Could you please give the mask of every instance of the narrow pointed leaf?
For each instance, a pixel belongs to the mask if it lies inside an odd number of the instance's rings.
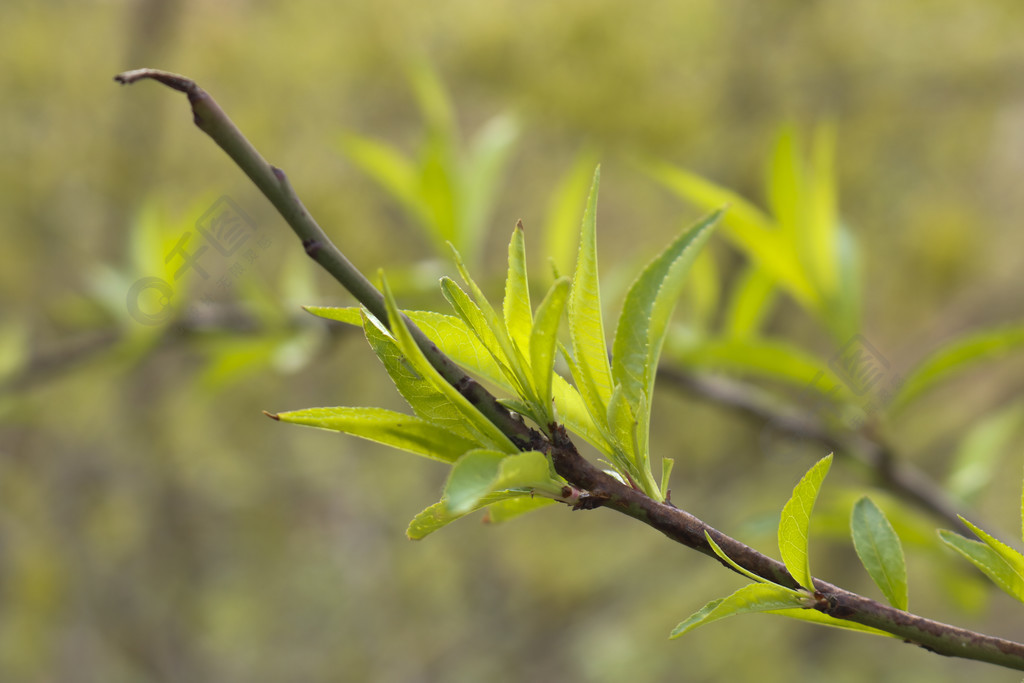
[[[442,292],[446,299],[458,315],[472,331],[491,355],[499,366],[510,370],[510,360],[489,322],[481,309],[454,281],[447,277],[443,277],[441,281]]]
[[[320,428],[349,434],[445,462],[453,463],[465,452],[475,447],[474,442],[435,424],[414,416],[378,408],[331,407],[327,408],[313,408],[279,413],[273,416],[280,421]]]
[[[819,625],[893,638],[898,637],[884,631],[854,622],[835,618],[813,609],[784,609],[768,611],[769,614],[775,614]]]
[[[545,240],[544,251],[552,261],[558,276],[569,273],[573,267],[573,259],[576,254],[583,210],[586,202],[588,189],[591,185],[594,169],[597,163],[595,154],[591,151],[581,153],[576,159],[572,166],[560,180],[552,194],[547,210],[543,232]]]
[[[815,590],[813,584],[808,552],[808,537],[810,516],[823,481],[829,470],[833,456],[830,454],[814,465],[804,476],[794,489],[791,497],[784,507],[782,512],[778,534],[780,552],[786,568],[799,585],[811,591]]]
[[[361,307],[336,307],[314,306],[304,306],[303,309],[316,316],[325,319],[356,326],[362,326],[363,320],[361,313]]]
[[[723,233],[754,262],[759,264],[767,272],[803,306],[812,311],[820,310],[821,300],[819,294],[803,269],[794,251],[784,239],[776,224],[761,210],[739,195],[683,169],[664,163],[651,163],[647,168],[650,175],[681,197],[706,210],[714,210],[723,206],[730,207],[723,219]]]
[[[677,638],[698,627],[718,620],[740,614],[797,608],[802,607],[801,599],[791,591],[773,584],[757,583],[746,585],[729,596],[712,601],[682,622],[672,631],[670,638]]]
[[[996,552],[1019,579],[1024,582],[1024,556],[1018,551],[992,536],[972,523],[961,517],[961,519],[982,541]],[[1024,601],[1024,592],[1015,594],[1018,599]]]
[[[494,197],[500,185],[502,176],[519,135],[520,127],[515,117],[502,114],[491,119],[480,128],[471,142],[467,160],[460,175],[461,185],[460,199],[462,203],[461,220],[462,241],[471,254],[475,254],[487,233],[488,223],[494,204]]]
[[[568,278],[559,278],[552,286],[537,309],[537,315],[532,328],[529,342],[531,371],[538,401],[547,409],[547,413],[553,420],[552,395],[553,372],[559,325],[568,297],[572,281]]]
[[[437,387],[414,368],[406,359],[394,338],[384,329],[383,325],[364,312],[364,333],[368,342],[384,366],[399,392],[419,417],[475,442],[477,438],[475,433],[469,428],[462,414]]]
[[[622,387],[622,392],[636,419],[640,440],[645,441],[649,426],[649,411],[657,367],[672,311],[679,296],[689,266],[709,236],[722,212],[716,212],[683,233],[645,268],[629,289],[617,327],[613,346],[611,370],[614,384]],[[637,457],[644,457],[644,453],[638,453]]]
[[[393,147],[375,140],[354,135],[344,135],[340,141],[340,149],[361,171],[374,180],[404,207],[418,222],[426,223],[428,219],[425,209],[420,199],[416,165]]]
[[[997,551],[988,544],[963,537],[956,533],[948,530],[939,530],[939,535],[942,541],[959,553],[985,574],[998,586],[1004,591],[1020,600],[1024,601],[1024,579],[1018,571]]]
[[[465,419],[466,425],[480,442],[496,450],[512,453],[518,451],[514,444],[461,394],[445,380],[429,362],[412,336],[385,280],[383,285],[390,324],[395,340],[403,354],[415,371],[423,377],[448,398]]]
[[[530,493],[522,491],[499,491],[485,496],[478,500],[473,509],[463,513],[453,513],[443,501],[433,504],[416,515],[410,523],[406,532],[407,537],[412,540],[419,540],[453,522],[465,516],[474,510],[480,509],[499,502],[522,497],[529,498]]]
[[[596,213],[600,174],[599,167],[595,172],[583,219],[577,262],[569,304],[569,326],[576,366],[579,371],[579,377],[575,377],[577,385],[586,384],[579,389],[593,417],[603,416],[612,391],[612,381],[602,313],[598,275],[596,240]]]
[[[979,363],[998,358],[1024,347],[1024,324],[1004,328],[974,333],[946,345],[924,360],[906,376],[897,394],[891,401],[890,410],[897,410],[904,407],[916,398],[942,381]]]
[[[766,318],[772,309],[775,297],[775,281],[759,267],[750,266],[739,277],[733,289],[725,315],[723,330],[728,337],[740,340],[758,337]]]
[[[868,497],[863,497],[854,506],[851,517],[851,527],[853,543],[857,554],[868,573],[881,590],[891,605],[901,610],[906,610],[908,606],[908,592],[906,568],[904,554],[899,538],[883,512]]]
[[[557,503],[554,499],[545,497],[533,496],[527,494],[490,504],[485,513],[484,522],[497,524],[506,522],[530,512]]]
[[[508,250],[508,269],[503,304],[503,312],[505,327],[511,339],[524,355],[529,353],[530,334],[533,326],[532,311],[528,282],[523,223],[519,222],[513,231]]]

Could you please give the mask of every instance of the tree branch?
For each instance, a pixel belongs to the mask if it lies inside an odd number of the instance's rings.
[[[743,415],[762,422],[775,431],[801,439],[819,442],[829,450],[858,460],[874,474],[880,485],[927,512],[961,534],[970,535],[970,531],[957,515],[962,514],[976,520],[978,515],[957,509],[945,494],[924,474],[895,456],[890,446],[862,430],[842,437],[829,429],[823,422],[808,415],[780,410],[776,401],[759,394],[753,386],[733,380],[690,373],[675,367],[663,364],[658,371],[658,377],[670,386],[728,407]],[[985,529],[993,526],[981,524]]]
[[[557,472],[571,484],[588,492],[576,505],[576,509],[607,507],[628,515],[656,529],[677,542],[715,558],[704,535],[706,531],[729,557],[742,567],[770,581],[797,588],[783,564],[710,527],[696,517],[669,504],[660,503],[621,483],[582,457],[560,424],[549,425],[550,440],[513,417],[495,398],[444,355],[414,324],[406,321],[421,348],[442,375],[521,448],[535,448],[547,451]],[[115,79],[123,85],[150,78],[188,95],[196,123],[233,159],[271,201],[302,241],[307,254],[312,257],[381,321],[388,321],[381,293],[345,258],[303,207],[281,171],[266,162],[207,93],[186,77],[155,70],[142,69],[119,74]],[[815,608],[829,615],[877,628],[941,654],[979,660],[1024,671],[1024,644],[983,635],[902,612],[815,579],[817,604]]]

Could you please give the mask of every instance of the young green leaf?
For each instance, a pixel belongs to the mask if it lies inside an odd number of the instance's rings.
[[[768,611],[767,614],[775,614],[819,625],[876,635],[888,637],[899,638],[891,634],[856,622],[835,618],[813,609],[782,609]]]
[[[854,506],[851,516],[851,527],[853,543],[857,554],[872,579],[881,590],[891,605],[901,610],[906,610],[908,605],[907,575],[903,550],[899,538],[883,512],[868,497],[863,497]]]
[[[1020,600],[1024,601],[1024,578],[1018,568],[1008,562],[1004,555],[988,544],[966,538],[954,532],[947,530],[939,530],[939,536],[944,543],[955,550],[984,573],[998,586],[1004,591]]]
[[[529,495],[520,495],[520,496],[490,504],[485,512],[484,522],[494,524],[503,523],[527,513],[552,504],[556,503],[555,499]]]
[[[465,419],[466,425],[473,432],[476,439],[490,448],[504,452],[512,453],[518,451],[515,445],[491,422],[457,390],[443,378],[424,355],[406,325],[404,316],[399,310],[386,280],[383,280],[383,287],[391,331],[399,348],[414,370],[444,395]]]
[[[787,244],[775,223],[762,211],[741,196],[685,170],[662,162],[647,164],[646,172],[681,197],[706,210],[714,210],[723,206],[730,206],[723,220],[723,230],[725,235],[754,262],[758,264],[768,273],[802,305],[809,310],[818,311],[822,305],[820,295],[802,267],[794,250]]]
[[[582,208],[586,202],[597,160],[593,151],[584,151],[578,155],[572,166],[558,182],[552,194],[547,208],[543,230],[544,241],[544,253],[548,255],[558,276],[569,273],[573,266],[573,259],[576,254],[582,216]]]
[[[598,275],[596,240],[596,213],[600,176],[600,166],[595,172],[582,225],[577,263],[569,303],[569,327],[575,362],[579,376],[574,376],[581,395],[595,420],[603,420],[613,387],[603,322]]]
[[[833,458],[831,454],[817,462],[804,476],[794,489],[791,497],[784,507],[782,512],[778,534],[780,552],[786,568],[799,585],[811,591],[815,591],[810,568],[808,550],[808,533],[811,513],[822,483],[829,470]]]
[[[614,384],[620,387],[637,423],[635,439],[640,448],[633,449],[641,471],[648,469],[646,448],[650,417],[649,413],[658,363],[673,308],[681,290],[689,265],[710,235],[721,214],[717,211],[683,233],[644,269],[629,289],[617,327],[613,347],[611,371]],[[657,491],[647,491],[648,495],[657,495]]]
[[[503,312],[505,327],[510,338],[525,356],[529,353],[530,334],[533,326],[532,309],[528,284],[524,232],[521,220],[514,229],[508,250],[508,269],[503,304]]]
[[[515,117],[507,114],[499,114],[488,121],[477,131],[470,143],[468,153],[460,175],[461,225],[462,242],[469,254],[476,254],[487,232],[488,222],[494,203],[494,198],[512,151],[519,136],[520,126]]]
[[[770,583],[756,583],[746,585],[727,597],[711,601],[673,629],[670,638],[674,639],[700,626],[725,618],[740,614],[798,608],[804,607],[801,597],[793,591]]]
[[[1024,324],[1004,328],[974,333],[945,345],[923,361],[907,375],[899,390],[890,403],[890,410],[894,411],[903,408],[920,395],[948,377],[981,362],[994,359],[1024,347]]]
[[[433,504],[416,515],[410,523],[406,531],[407,537],[411,540],[420,540],[428,535],[476,510],[504,501],[521,498],[530,499],[530,492],[514,490],[506,490],[489,494],[479,499],[470,511],[459,513],[452,512],[444,501]]]
[[[571,282],[568,277],[557,279],[545,296],[537,310],[537,315],[532,328],[529,341],[531,373],[538,400],[542,407],[546,407],[549,421],[554,421],[552,401],[552,388],[558,328],[568,298]]]
[[[488,351],[498,365],[507,375],[511,381],[515,382],[515,375],[511,372],[510,359],[503,345],[494,331],[482,310],[457,283],[447,277],[442,277],[441,282],[442,293],[456,313],[474,334]]]
[[[737,279],[724,315],[723,332],[729,338],[740,340],[758,337],[765,320],[773,307],[775,296],[775,282],[763,269],[749,265]]]
[[[476,445],[473,441],[420,418],[380,408],[331,407],[327,408],[314,408],[278,413],[270,416],[276,420],[346,433],[444,462],[453,463],[464,453]]]
[[[471,511],[481,498],[498,490],[515,489],[538,489],[542,492],[559,495],[562,484],[553,480],[549,461],[542,453],[531,451],[511,455],[484,449],[476,449],[465,453],[455,464],[446,483],[443,499],[450,510],[456,514]]]
[[[419,417],[476,443],[476,434],[468,428],[467,423],[462,414],[443,393],[409,363],[396,342],[385,329],[381,323],[364,311],[363,316],[364,321],[363,328],[367,341],[384,366],[399,392]]]

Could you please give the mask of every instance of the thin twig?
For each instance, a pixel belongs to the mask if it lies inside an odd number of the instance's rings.
[[[628,515],[664,533],[669,538],[713,557],[705,536],[706,531],[729,557],[743,568],[766,579],[795,588],[796,584],[779,562],[714,529],[689,513],[652,499],[603,472],[580,455],[560,424],[549,425],[550,440],[512,417],[490,393],[463,372],[409,322],[418,343],[443,376],[521,447],[543,450],[550,455],[555,470],[571,484],[588,492],[576,505],[577,509],[607,507]],[[128,72],[115,77],[120,83],[132,83],[141,79],[154,79],[188,95],[197,125],[231,156],[276,207],[302,241],[307,252],[380,320],[387,321],[381,294],[346,259],[308,214],[277,169],[270,167],[208,95],[186,77],[147,69]],[[929,620],[886,606],[818,580],[815,610],[837,617],[877,628],[938,653],[988,662],[1024,671],[1024,645]]]
[[[667,385],[731,408],[737,412],[764,423],[774,431],[803,440],[819,442],[830,450],[856,459],[872,472],[880,485],[896,494],[903,500],[915,505],[958,532],[967,535],[972,534],[957,515],[963,514],[974,520],[980,519],[976,514],[957,509],[953,503],[926,475],[896,456],[889,445],[862,430],[844,435],[837,434],[821,421],[805,414],[780,409],[777,402],[761,394],[756,387],[735,380],[692,373],[663,363],[658,369],[658,378]]]

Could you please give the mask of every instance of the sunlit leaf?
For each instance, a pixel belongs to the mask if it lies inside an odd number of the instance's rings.
[[[906,376],[899,390],[892,400],[890,406],[891,410],[899,410],[942,381],[979,363],[995,359],[1024,347],[1024,324],[1005,328],[974,333],[945,345],[923,361]]]
[[[461,175],[461,196],[462,204],[460,234],[461,242],[470,254],[476,254],[487,233],[489,215],[494,204],[494,198],[502,176],[519,135],[520,127],[515,117],[508,115],[498,115],[489,120],[480,128],[471,141],[466,162]]]
[[[575,378],[580,392],[594,419],[603,419],[612,390],[611,372],[604,329],[598,278],[596,243],[596,212],[600,173],[599,167],[595,172],[583,220],[577,262],[569,304],[569,327],[573,346],[574,360],[580,376]]]
[[[835,618],[813,609],[782,609],[768,611],[768,613],[787,617],[819,625],[876,635],[895,638],[900,637],[856,622]]]
[[[939,536],[946,544],[958,552],[985,574],[1004,591],[1020,600],[1024,601],[1024,575],[1021,570],[1019,561],[1010,562],[1002,553],[990,544],[966,538],[948,530],[939,530]],[[1013,549],[1007,548],[1010,552],[1014,553]]]
[[[383,364],[399,392],[418,416],[425,420],[458,434],[468,440],[475,441],[476,435],[468,426],[461,413],[443,393],[409,363],[396,342],[379,322],[364,313],[366,321],[363,326],[365,335],[369,344]]]
[[[657,180],[681,197],[708,211],[724,206],[729,207],[722,221],[724,234],[755,263],[759,264],[769,274],[800,303],[809,310],[818,311],[821,306],[820,295],[804,271],[795,253],[786,242],[774,222],[762,211],[739,195],[685,170],[665,163],[656,162],[647,165],[647,171]]]
[[[503,523],[543,507],[556,503],[554,499],[544,497],[525,495],[520,496],[497,502],[489,505],[485,513],[484,521],[488,523]]]
[[[548,414],[553,420],[552,405],[552,387],[558,328],[568,297],[572,281],[565,277],[556,280],[538,307],[529,342],[531,371],[538,401],[548,408]]]
[[[495,491],[515,488],[530,489],[540,488],[552,492],[557,488],[553,482],[549,460],[539,452],[531,451],[510,455],[490,450],[479,449],[466,452],[454,465],[445,486],[443,500],[452,512],[461,513],[471,511],[480,499]]]
[[[802,195],[805,181],[802,154],[796,128],[790,124],[782,127],[778,133],[767,176],[768,204],[778,223],[780,230],[784,232],[791,243],[797,243],[805,218],[803,209],[804,199]]]
[[[567,274],[573,269],[573,259],[576,254],[582,216],[588,190],[591,186],[596,160],[595,155],[591,152],[585,152],[580,154],[566,174],[560,179],[551,195],[547,209],[543,232],[544,236],[544,252],[551,260],[559,276]]]
[[[503,304],[503,313],[506,330],[511,339],[524,355],[529,354],[530,336],[533,324],[532,311],[527,274],[524,231],[520,221],[513,231],[508,250],[508,267]]]
[[[740,340],[757,337],[774,303],[775,283],[761,268],[750,266],[737,278],[724,316],[723,333],[730,338]]]
[[[829,470],[832,460],[831,454],[817,462],[804,476],[794,489],[791,497],[784,507],[782,512],[778,534],[780,552],[786,568],[799,585],[809,590],[814,590],[810,567],[808,549],[810,516],[823,481]]]
[[[415,163],[390,145],[371,139],[355,135],[343,135],[339,142],[341,151],[368,176],[374,180],[406,209],[421,224],[429,224],[429,218],[419,196],[419,182]]]
[[[391,331],[397,344],[403,355],[415,371],[441,392],[462,415],[467,426],[479,442],[502,452],[514,452],[518,450],[508,438],[457,390],[443,378],[427,359],[412,336],[385,280],[383,286]]]
[[[891,605],[901,610],[906,610],[908,605],[907,573],[903,551],[899,538],[883,512],[868,497],[863,497],[854,506],[851,517],[851,529],[854,546],[858,556],[871,578],[881,590]]]
[[[529,499],[529,492],[521,491],[501,491],[489,494],[478,500],[473,509],[462,513],[453,513],[444,502],[435,503],[416,515],[410,523],[406,532],[408,538],[412,540],[420,540],[426,536],[465,516],[474,510],[480,509],[495,503],[524,497]]]
[[[331,407],[327,408],[314,408],[278,413],[272,416],[279,421],[310,426],[349,434],[445,462],[454,463],[462,454],[476,446],[474,442],[435,424],[417,417],[379,408]]]
[[[637,423],[636,430],[638,465],[642,472],[646,470],[646,448],[650,417],[649,413],[658,363],[672,311],[677,300],[689,267],[700,248],[707,240],[722,213],[716,212],[699,222],[676,239],[643,270],[628,291],[617,327],[613,347],[611,369],[613,381],[622,391]],[[657,495],[657,491],[648,491],[648,495]]]
[[[711,601],[674,628],[669,638],[677,638],[698,627],[718,620],[740,614],[796,608],[803,606],[800,598],[794,592],[773,584],[757,583],[746,585],[727,597]]]

